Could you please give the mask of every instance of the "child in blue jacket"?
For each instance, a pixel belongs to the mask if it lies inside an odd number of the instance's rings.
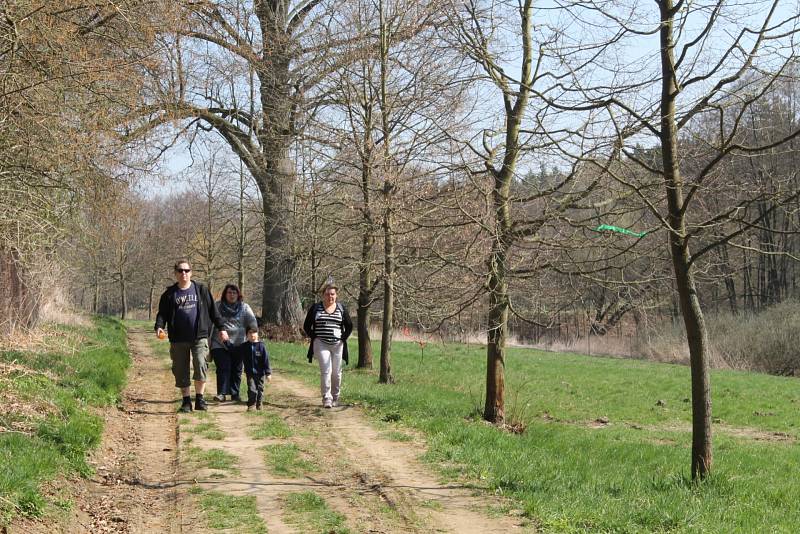
[[[265,381],[269,382],[271,378],[271,370],[268,352],[263,342],[259,341],[259,334],[257,328],[248,328],[246,334],[246,341],[237,348],[240,352],[247,380],[248,388],[248,392],[247,411],[252,411],[255,406],[255,410],[261,410],[262,406],[263,394]]]

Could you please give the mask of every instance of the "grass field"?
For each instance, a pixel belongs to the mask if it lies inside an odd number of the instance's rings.
[[[423,358],[415,343],[394,343],[392,367],[397,384],[377,385],[377,371],[346,371],[342,401],[361,404],[390,431],[410,427],[422,432],[428,443],[426,458],[445,478],[472,483],[511,498],[514,505],[546,532],[796,532],[800,521],[800,487],[795,480],[800,466],[800,383],[794,379],[729,371],[712,372],[715,462],[712,477],[700,485],[690,481],[690,379],[688,367],[637,361],[510,349],[506,364],[506,417],[526,428],[521,435],[503,431],[480,421],[485,372],[485,348],[461,345],[427,345]],[[269,344],[273,369],[317,385],[318,369],[306,362],[304,345]],[[356,356],[355,343],[351,342],[350,353]]]
[[[123,387],[130,360],[126,347],[125,331],[120,322],[113,319],[97,318],[92,327],[52,327],[46,331],[46,337],[38,347],[29,351],[0,352],[0,514],[0,525],[7,525],[15,515],[40,515],[48,510],[70,508],[69,496],[54,494],[52,489],[43,492],[43,485],[59,477],[74,474],[89,476],[92,468],[86,463],[87,452],[99,444],[103,428],[102,419],[94,413],[94,408],[116,403]]]

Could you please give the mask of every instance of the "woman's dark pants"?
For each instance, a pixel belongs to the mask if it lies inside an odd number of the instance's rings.
[[[237,350],[230,350],[222,348],[216,348],[211,351],[216,367],[216,372],[217,394],[222,395],[230,395],[235,398],[239,398],[242,374],[243,370],[243,362]]]

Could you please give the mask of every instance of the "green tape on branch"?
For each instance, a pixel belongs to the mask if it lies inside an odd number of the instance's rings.
[[[648,232],[636,232],[623,228],[604,224],[599,226],[595,230],[599,232],[604,231],[610,231],[632,236],[639,238],[644,237]]]

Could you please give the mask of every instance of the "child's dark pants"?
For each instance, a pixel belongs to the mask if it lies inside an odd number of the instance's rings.
[[[251,375],[247,375],[248,395],[247,405],[252,406],[256,404],[260,405],[262,401],[265,379],[264,375],[257,376]]]

